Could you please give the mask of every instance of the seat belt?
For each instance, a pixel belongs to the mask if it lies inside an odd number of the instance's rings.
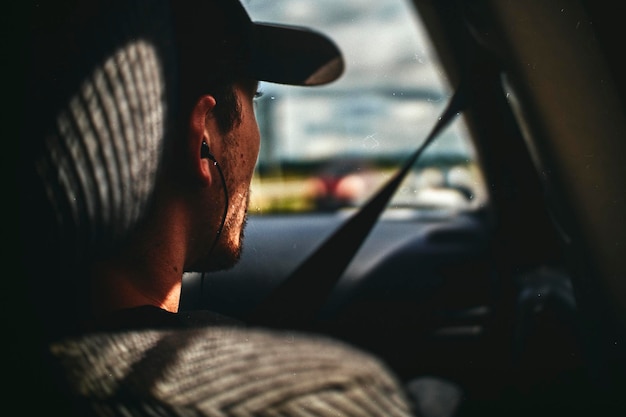
[[[447,106],[424,141],[396,174],[386,183],[384,187],[338,229],[265,299],[250,313],[247,322],[253,325],[281,328],[300,327],[311,322],[363,243],[406,175],[424,151],[466,106],[467,102],[465,92],[461,85],[454,93]]]

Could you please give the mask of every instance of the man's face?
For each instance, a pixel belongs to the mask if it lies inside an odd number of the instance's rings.
[[[258,86],[258,82],[249,82],[235,84],[235,93],[240,105],[241,113],[240,123],[236,123],[233,129],[226,133],[223,139],[221,155],[217,160],[222,170],[227,185],[228,195],[228,210],[223,229],[211,258],[211,269],[222,269],[232,267],[239,259],[241,252],[243,240],[243,232],[245,225],[249,200],[250,185],[259,151],[260,143],[260,135],[257,122],[255,117],[253,100]],[[220,178],[215,179],[221,194],[223,192]]]

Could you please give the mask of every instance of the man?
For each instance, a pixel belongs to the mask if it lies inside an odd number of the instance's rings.
[[[26,257],[40,254],[38,266],[27,260],[35,303],[47,334],[43,345],[58,378],[54,381],[72,401],[68,407],[82,415],[366,415],[409,416],[409,407],[393,376],[375,359],[344,344],[322,338],[255,329],[208,312],[177,313],[183,272],[209,271],[232,267],[241,253],[250,182],[261,142],[252,106],[259,80],[300,85],[326,84],[339,77],[344,67],[339,51],[327,37],[303,29],[253,24],[238,0],[168,1],[74,2],[70,5],[38,6],[33,10],[31,52],[28,63],[27,114],[35,104],[40,123],[25,123],[22,147],[23,208],[26,214],[22,226]]]

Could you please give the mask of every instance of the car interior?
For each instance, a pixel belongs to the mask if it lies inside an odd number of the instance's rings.
[[[263,139],[252,190],[242,258],[233,269],[207,274],[185,273],[180,311],[206,309],[238,319],[249,325],[327,335],[379,356],[398,377],[423,416],[558,415],[600,415],[625,410],[626,366],[626,163],[626,70],[622,56],[625,25],[607,0],[345,0],[251,0],[243,2],[253,19],[303,24],[330,34],[346,55],[346,74],[334,84],[317,88],[264,85],[255,108]],[[24,384],[36,393],[40,388],[33,377]]]
[[[404,2],[347,2],[333,19],[355,20],[348,3],[367,17],[379,12],[391,22],[394,8],[410,16],[408,22],[422,31],[430,44],[409,50],[414,62],[437,61],[440,83],[397,75],[396,82],[373,84],[358,78],[325,90],[290,95],[269,89],[258,102],[259,125],[283,124],[265,132],[241,263],[231,270],[210,275],[190,274],[184,277],[182,309],[208,308],[256,325],[331,335],[381,356],[422,404],[443,393],[457,392],[457,402],[448,399],[447,415],[483,415],[494,413],[552,415],[556,412],[596,412],[624,406],[620,393],[624,386],[624,319],[626,266],[622,254],[626,231],[624,219],[623,162],[625,129],[623,63],[618,58],[623,31],[606,2],[576,1],[414,1]],[[420,200],[430,171],[449,173],[460,166],[473,173],[463,182],[438,184],[439,196]],[[294,182],[297,176],[336,186],[348,177],[367,191],[355,197],[337,192],[311,198],[311,182]],[[392,60],[386,48],[409,41],[382,30],[374,40],[361,39],[374,54]],[[334,154],[316,149],[323,135],[345,142]],[[276,19],[287,7],[279,4],[265,16],[259,3],[259,16]],[[344,131],[341,137],[323,126],[332,122]],[[290,125],[291,142],[281,137],[282,125]],[[347,63],[361,64],[349,55],[353,45],[346,40]],[[371,76],[379,79],[395,77],[392,69]],[[428,110],[410,112],[408,103],[425,105]],[[375,117],[391,121],[389,129],[375,124]],[[339,46],[345,27],[335,21]],[[361,154],[349,147],[360,136]],[[277,143],[289,148],[283,155],[272,147]],[[309,193],[297,200],[290,189]],[[392,95],[399,104],[379,104]],[[280,202],[275,196],[280,185],[285,196]],[[454,146],[461,138],[471,145]],[[384,146],[396,139],[395,150]]]

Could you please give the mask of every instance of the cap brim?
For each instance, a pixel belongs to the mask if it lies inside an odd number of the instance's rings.
[[[254,22],[252,26],[251,35],[251,54],[248,68],[250,76],[258,80],[282,84],[310,86],[327,84],[339,78],[344,70],[344,61],[340,51],[333,41],[324,35],[307,28],[292,26],[261,23]]]

